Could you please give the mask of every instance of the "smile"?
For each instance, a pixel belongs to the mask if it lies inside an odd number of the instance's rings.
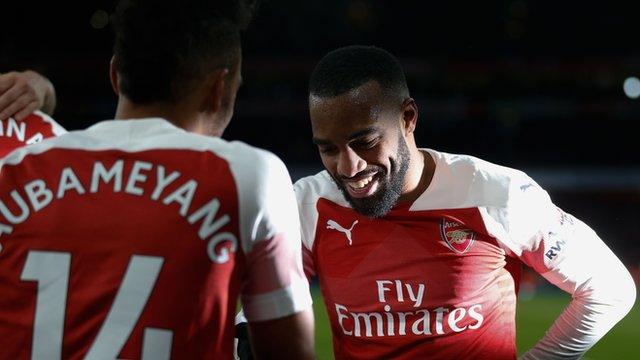
[[[347,181],[343,181],[346,185],[347,190],[351,196],[355,198],[359,198],[366,197],[371,195],[377,190],[378,186],[378,179],[376,178],[377,172],[368,175],[368,176],[357,180]]]
[[[349,186],[356,190],[359,190],[363,188],[370,183],[373,179],[373,175],[370,176],[364,179],[362,179],[356,182],[350,183]]]

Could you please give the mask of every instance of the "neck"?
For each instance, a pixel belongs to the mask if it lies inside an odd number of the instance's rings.
[[[143,104],[135,104],[123,96],[120,96],[116,110],[115,119],[122,120],[138,119],[142,118],[157,117],[165,119],[174,125],[187,131],[199,134],[211,136],[221,136],[221,132],[215,129],[212,121],[208,121],[201,112],[192,110],[195,107],[191,107],[186,104],[157,103]]]
[[[425,154],[418,149],[414,144],[410,144],[410,162],[405,179],[405,185],[399,201],[403,202],[408,201],[413,202],[425,191],[431,182],[435,169],[435,163],[433,159],[429,154]]]

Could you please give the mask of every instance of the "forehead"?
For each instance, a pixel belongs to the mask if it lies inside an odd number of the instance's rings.
[[[335,97],[328,98],[311,95],[309,99],[310,113],[313,135],[316,138],[331,140],[346,138],[360,130],[374,126],[380,126],[383,119],[383,109],[382,92],[378,82],[370,81],[348,92]]]

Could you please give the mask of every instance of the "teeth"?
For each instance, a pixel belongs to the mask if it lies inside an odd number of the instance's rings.
[[[350,186],[355,189],[358,190],[363,188],[369,184],[372,181],[373,177],[374,176],[371,176],[369,177],[356,182],[351,183]]]

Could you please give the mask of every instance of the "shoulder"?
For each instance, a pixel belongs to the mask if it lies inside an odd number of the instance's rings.
[[[229,142],[222,139],[204,139],[209,142],[209,149],[214,153],[228,162],[233,169],[241,169],[244,174],[254,174],[262,178],[267,178],[269,174],[287,172],[286,168],[282,160],[274,154],[266,150],[252,146],[240,141],[235,141]]]
[[[323,198],[343,206],[348,206],[348,205],[340,190],[326,170],[324,170],[314,175],[305,177],[297,181],[294,185],[294,189],[299,206],[315,206],[319,199]]]
[[[29,128],[31,132],[42,131],[47,131],[46,137],[58,135],[66,132],[67,131],[48,115],[38,110],[37,110],[27,116],[21,120],[18,121],[11,117],[5,120],[0,120],[0,122],[7,124],[7,127],[12,126],[18,128],[24,127]]]
[[[61,135],[67,132],[58,122],[48,115],[40,111],[36,111],[30,115],[23,120],[29,124],[33,124],[39,127],[45,127],[51,134],[42,134],[46,136],[45,137]]]
[[[278,179],[285,174],[288,179],[288,173],[284,164],[280,158],[274,154],[268,151],[248,144],[241,141],[229,141],[219,138],[190,133],[181,130],[173,133],[168,133],[163,136],[153,137],[149,137],[149,142],[155,142],[154,148],[163,149],[189,150],[212,154],[228,163],[230,169],[238,178],[238,182],[242,183],[246,182],[251,183],[269,181],[275,175]]]
[[[424,194],[414,203],[414,209],[419,209],[483,207],[506,207],[514,193],[526,188],[539,186],[526,174],[522,171],[493,163],[473,156],[460,154],[452,154],[430,150],[426,150],[435,159],[436,167],[432,183]]]
[[[298,205],[300,219],[302,240],[304,245],[307,249],[312,250],[319,216],[317,203],[322,199],[327,200],[344,207],[350,207],[340,190],[326,170],[315,175],[306,177],[299,180],[294,184],[294,189]]]

